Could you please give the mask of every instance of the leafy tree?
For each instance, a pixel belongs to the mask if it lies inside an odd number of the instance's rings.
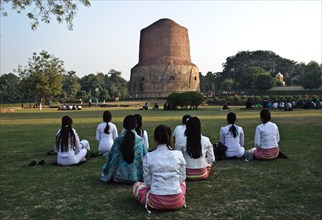
[[[118,96],[118,97],[123,98],[128,96],[128,82],[124,79],[121,76],[121,72],[120,72],[113,69],[108,72],[107,77],[105,77],[105,86],[109,91],[109,93],[110,97],[114,98]]]
[[[228,92],[234,91],[233,90],[235,82],[234,79],[228,78],[224,80],[221,86],[222,90]]]
[[[302,76],[301,85],[306,89],[311,89],[318,88],[321,86],[322,82],[321,78],[322,76],[322,72],[321,68],[319,64],[313,61],[311,61],[311,62],[307,64],[304,75]]]
[[[257,77],[255,84],[255,88],[259,90],[265,90],[269,89],[273,87],[274,83],[272,76],[268,73],[260,73]]]
[[[5,74],[1,76],[0,77],[0,97],[2,102],[7,103],[11,103],[20,102],[20,100],[22,97],[22,95],[20,89],[20,84],[21,80],[20,77],[17,76],[11,73],[7,74]]]
[[[243,79],[242,75],[248,72],[245,69],[256,66],[262,68],[267,72],[271,74],[271,76],[275,76],[278,72],[282,72],[289,81],[292,82],[289,78],[294,75],[295,67],[295,62],[281,57],[271,51],[265,51],[260,50],[256,51],[242,51],[233,56],[228,57],[223,65],[224,69],[222,74],[223,80],[229,78],[235,80],[237,86],[241,83],[240,79]]]
[[[86,91],[88,98],[95,97],[96,94],[95,93],[96,88],[98,88],[100,90],[102,89],[101,84],[98,79],[94,74],[88,74],[90,75],[86,75],[80,79],[81,89]]]
[[[21,81],[23,92],[28,96],[32,96],[38,99],[42,99],[47,97],[51,98],[62,93],[62,77],[65,72],[63,61],[50,54],[46,51],[43,51],[38,54],[34,52],[32,58],[29,58],[28,65],[27,67],[23,67],[19,66],[18,71],[19,75],[23,81]]]
[[[90,0],[77,0],[79,1],[71,0],[13,0],[1,0],[1,12],[2,16],[7,16],[8,12],[5,9],[5,4],[10,5],[12,9],[18,13],[20,13],[25,10],[30,11],[26,15],[31,21],[31,29],[36,30],[38,26],[40,21],[41,21],[47,24],[51,22],[51,16],[56,17],[56,20],[60,23],[66,22],[68,29],[71,30],[73,29],[73,19],[78,9],[78,4],[81,4],[87,7],[91,6],[90,5]]]
[[[67,74],[63,75],[63,83],[62,88],[64,97],[70,99],[76,98],[75,97],[77,93],[80,89],[81,87],[79,82],[79,78],[76,76],[76,72],[74,71],[69,71]]]
[[[190,91],[192,92],[187,92],[187,95],[191,97],[191,99],[190,104],[192,108],[198,108],[199,105],[202,104],[205,100],[204,96],[198,92]]]
[[[267,73],[265,70],[260,67],[256,66],[252,66],[245,68],[242,72],[241,76],[238,79],[239,84],[239,88],[242,90],[250,91],[254,89],[255,87],[255,83],[259,74],[263,74]]]

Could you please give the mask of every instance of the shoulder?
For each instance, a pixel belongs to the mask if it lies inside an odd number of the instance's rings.
[[[207,145],[212,145],[209,138],[205,136],[201,136],[201,142]]]

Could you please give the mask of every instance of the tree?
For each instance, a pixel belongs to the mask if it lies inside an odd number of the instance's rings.
[[[222,83],[221,87],[223,91],[230,92],[233,90],[234,84],[235,83],[234,79],[228,78],[226,79],[225,79]]]
[[[259,90],[267,90],[273,87],[274,83],[274,81],[270,74],[268,73],[261,73],[257,76],[255,84],[255,88]]]
[[[62,61],[54,56],[55,55],[50,55],[47,51],[43,51],[38,54],[34,52],[32,58],[29,58],[28,65],[27,67],[23,67],[19,66],[18,71],[19,75],[21,78],[22,89],[25,95],[34,97],[38,99],[41,99],[49,97],[51,98],[62,93],[62,77],[65,72],[64,66]]]
[[[76,76],[76,72],[74,71],[69,71],[67,74],[63,75],[63,79],[62,92],[64,96],[64,98],[72,99],[75,98],[75,97],[77,93],[80,89],[81,87],[79,82],[79,78]]]
[[[242,90],[250,91],[254,89],[255,87],[255,83],[259,74],[266,74],[267,72],[263,69],[261,67],[255,66],[250,66],[252,67],[248,67],[243,70],[241,75],[238,79],[239,83],[239,88]]]
[[[260,50],[256,51],[242,51],[233,56],[228,57],[223,65],[224,69],[222,74],[223,78],[222,80],[229,78],[235,80],[237,86],[241,83],[242,75],[248,72],[245,69],[256,66],[261,68],[273,76],[274,76],[279,72],[283,73],[288,82],[292,82],[291,78],[294,74],[295,70],[295,62],[281,57],[271,51],[265,51]]]
[[[2,16],[7,16],[8,12],[5,9],[5,4],[10,5],[12,9],[18,13],[20,13],[25,10],[30,11],[26,15],[31,21],[31,29],[36,30],[38,26],[40,21],[45,22],[43,23],[49,24],[53,15],[60,24],[66,22],[68,29],[71,30],[73,29],[73,19],[78,9],[78,4],[81,4],[87,7],[91,6],[90,5],[90,0],[80,0],[76,1],[72,0],[58,0],[60,1],[54,0],[1,0],[1,10]]]
[[[308,63],[305,69],[305,72],[303,76],[302,75],[301,85],[306,89],[311,89],[318,88],[321,86],[322,82],[321,78],[322,76],[322,72],[321,68],[319,64],[313,61],[312,61]]]
[[[11,103],[20,102],[20,100],[22,97],[22,95],[20,89],[20,84],[21,80],[20,77],[17,76],[11,73],[7,74],[5,74],[1,76],[0,77],[0,94],[1,102],[7,103]]]

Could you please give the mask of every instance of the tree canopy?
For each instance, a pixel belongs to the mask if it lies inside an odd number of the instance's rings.
[[[48,24],[51,22],[51,18],[54,16],[59,23],[66,23],[69,30],[73,30],[73,20],[75,16],[78,9],[78,4],[81,4],[87,7],[91,6],[90,5],[90,0],[58,0],[60,1],[54,0],[1,0],[1,12],[2,16],[8,16],[8,13],[5,8],[5,5],[10,5],[12,9],[18,13],[27,10],[28,12],[26,13],[27,17],[31,20],[31,29],[36,30],[38,26],[40,21]]]

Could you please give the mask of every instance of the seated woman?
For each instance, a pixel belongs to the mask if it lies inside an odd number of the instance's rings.
[[[213,146],[210,141],[209,138],[201,135],[201,126],[199,118],[195,117],[191,117],[187,122],[186,127],[185,136],[177,138],[175,145],[176,149],[182,151],[184,157],[186,162],[186,172],[187,180],[203,180],[208,178],[211,170],[212,164],[215,160],[214,152],[213,150]]]
[[[112,116],[111,112],[109,111],[104,111],[103,116],[103,122],[101,123],[97,126],[96,135],[96,139],[99,143],[99,148],[98,146],[99,153],[105,155],[103,156],[107,156],[111,149],[113,144],[116,137],[118,137],[118,132],[116,126],[111,122]]]
[[[62,119],[62,125],[61,129],[59,129],[57,134],[56,137],[55,142],[57,154],[57,163],[60,165],[72,165],[77,164],[82,161],[84,161],[87,159],[85,157],[90,148],[89,142],[85,140],[80,141],[79,137],[74,128],[72,128],[73,121],[72,120],[69,116],[64,116]]]
[[[143,159],[147,152],[143,139],[139,136],[137,134],[134,129],[136,128],[137,124],[136,116],[129,115],[124,118],[123,124],[124,130],[121,135],[116,138],[109,154],[106,162],[103,166],[103,171],[101,175],[100,180],[107,182],[111,180],[120,183],[132,184],[138,181],[143,181]]]
[[[227,119],[228,125],[224,126],[226,127],[221,127],[220,132],[220,142],[225,145],[227,146],[227,151],[226,149],[225,154],[226,158],[235,157],[242,158],[240,157],[244,156],[245,150],[243,146],[244,144],[244,133],[242,127],[240,127],[234,124],[236,120],[236,114],[232,112],[231,112],[227,114]]]
[[[142,116],[138,114],[133,115],[136,117],[137,121],[137,128],[136,126],[135,130],[139,136],[143,138],[145,146],[146,146],[146,147],[148,151],[149,147],[148,136],[147,131],[142,128]]]
[[[262,124],[258,125],[256,129],[254,142],[255,146],[256,147],[249,150],[246,150],[245,155],[245,159],[246,161],[256,159],[258,160],[263,159],[273,159],[279,156],[279,148],[278,143],[280,140],[279,130],[276,124],[271,122],[270,123],[271,117],[270,110],[264,109],[260,112],[260,118],[262,122]]]
[[[186,189],[185,180],[186,176],[185,171],[185,161],[181,152],[176,150],[172,150],[171,145],[171,131],[169,127],[162,125],[156,127],[154,134],[154,139],[157,144],[156,150],[150,152],[145,156],[143,164],[144,172],[144,182],[138,182],[133,185],[133,193],[135,197],[147,210],[149,213],[148,207],[159,210],[177,210],[185,204],[185,195]]]

